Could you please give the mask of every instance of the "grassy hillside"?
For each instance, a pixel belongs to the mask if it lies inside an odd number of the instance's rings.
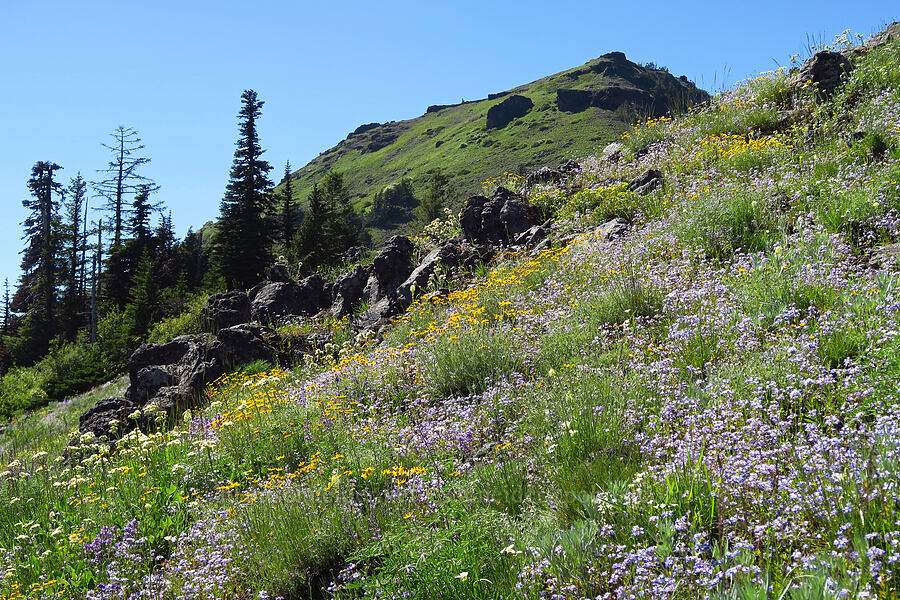
[[[131,433],[113,449],[107,440],[84,439],[82,449],[62,457],[63,442],[75,432],[73,416],[87,404],[55,406],[9,427],[0,449],[0,598],[172,599],[417,598],[787,599],[896,598],[900,595],[900,306],[896,255],[900,236],[900,40],[851,55],[856,69],[827,101],[783,72],[766,74],[679,118],[652,120],[629,130],[618,162],[585,157],[566,189],[535,189],[529,201],[556,212],[555,245],[539,253],[508,253],[476,273],[445,273],[449,294],[414,304],[378,344],[345,342],[292,371],[261,366],[225,376],[208,389],[208,405],[185,414],[181,426],[150,435]],[[660,169],[667,182],[647,196],[619,184],[650,168]],[[612,241],[596,237],[595,226],[612,216],[630,218],[631,232]],[[304,321],[303,331],[326,325]]]
[[[544,165],[556,165],[593,152],[619,137],[629,124],[666,106],[678,110],[706,98],[707,94],[684,79],[678,79],[661,69],[643,67],[629,61],[621,53],[614,53],[591,61],[580,67],[543,78],[488,99],[437,108],[416,119],[366,126],[294,173],[296,198],[304,202],[313,185],[331,169],[343,172],[360,212],[369,211],[374,193],[406,176],[411,179],[421,195],[431,173],[438,168],[450,175],[456,209],[470,193],[480,192],[483,180],[510,172],[523,175]],[[615,110],[588,107],[578,112],[558,110],[557,93],[559,89],[600,90],[611,86],[637,87],[650,93],[656,102],[656,108],[646,103],[626,104]],[[487,111],[513,94],[523,95],[533,101],[533,108],[501,129],[487,129]]]

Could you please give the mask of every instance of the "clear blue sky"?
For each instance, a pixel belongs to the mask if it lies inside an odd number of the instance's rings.
[[[297,169],[362,123],[413,118],[429,105],[479,98],[583,63],[608,51],[624,51],[631,60],[660,64],[710,90],[789,62],[790,55],[803,51],[808,39],[827,40],[847,28],[868,35],[900,17],[897,0],[867,1],[645,2],[560,1],[345,2],[156,0],[151,2],[46,0],[40,3],[4,1],[0,53],[0,279],[8,277],[13,288],[20,274],[22,204],[32,164],[47,159],[64,166],[59,178],[65,183],[80,171],[89,181],[111,158],[101,145],[118,125],[137,129],[152,161],[142,172],[162,186],[155,196],[171,209],[178,236],[216,217],[232,160],[241,90],[254,88],[265,103],[258,131],[277,181],[287,159]]]

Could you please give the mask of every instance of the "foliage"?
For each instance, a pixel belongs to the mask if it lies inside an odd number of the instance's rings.
[[[339,262],[340,254],[348,248],[362,241],[360,224],[349,203],[349,197],[342,173],[330,172],[321,180],[321,186],[315,185],[308,199],[309,207],[300,226],[289,247],[288,258],[291,263],[300,265],[301,272],[309,273],[320,267],[330,266]]]
[[[258,138],[257,123],[263,102],[258,100],[256,91],[246,90],[241,94],[242,105],[239,114],[239,137],[225,194],[221,203],[221,215],[215,240],[216,265],[230,288],[248,288],[265,277],[265,269],[271,262],[271,245],[273,238],[273,229],[269,222],[273,205],[270,190],[272,183],[268,176],[271,166],[261,158],[263,151]]]
[[[201,328],[201,310],[208,300],[208,296],[204,294],[198,294],[190,297],[185,301],[183,309],[180,313],[158,321],[151,327],[147,335],[147,342],[152,343],[166,343],[177,336],[198,333]]]
[[[652,167],[666,172],[666,184],[632,222],[632,233],[614,240],[596,239],[579,218],[555,223],[558,246],[535,253],[505,252],[466,286],[418,301],[383,334],[356,339],[347,322],[332,325],[342,342],[289,371],[258,364],[220,378],[206,389],[207,405],[190,409],[173,428],[148,435],[132,431],[112,447],[87,435],[67,451],[80,411],[117,391],[114,386],[20,418],[0,437],[0,535],[1,599],[20,598],[338,598],[716,598],[894,598],[900,588],[897,478],[900,474],[900,310],[895,259],[872,253],[871,247],[899,241],[894,160],[856,152],[849,138],[864,116],[854,112],[884,90],[871,90],[849,105],[840,93],[804,111],[796,127],[783,131],[785,148],[762,148],[750,167],[725,153],[751,137],[709,151],[711,112],[694,111],[661,125],[670,142],[616,162],[584,158],[571,189],[609,181],[626,181]],[[817,201],[858,195],[880,203],[849,226],[835,226]],[[744,98],[746,111],[774,86],[752,81],[712,104]],[[11,370],[10,390],[34,389],[36,372]],[[318,329],[319,323],[303,320],[281,329],[299,339]],[[105,342],[127,331],[120,316],[103,324]]]

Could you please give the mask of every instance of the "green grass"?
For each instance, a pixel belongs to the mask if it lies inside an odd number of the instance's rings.
[[[122,388],[110,388],[26,416],[0,437],[0,565],[9,570],[0,593],[8,599],[16,583],[37,599],[98,593],[117,568],[129,587],[172,600],[206,579],[189,569],[224,555],[215,572],[224,582],[205,592],[208,597],[363,598],[383,597],[450,598],[643,597],[749,599],[896,597],[900,579],[895,568],[898,502],[897,390],[900,380],[896,269],[873,266],[854,228],[832,226],[827,216],[869,196],[893,207],[895,166],[839,138],[855,125],[840,94],[782,139],[796,150],[751,147],[756,137],[729,138],[709,154],[692,140],[677,140],[665,157],[667,184],[627,237],[610,242],[591,239],[578,219],[557,224],[561,245],[538,254],[507,253],[433,302],[416,304],[385,335],[384,343],[352,349],[348,343],[289,372],[259,364],[225,376],[208,390],[210,406],[195,409],[170,431],[130,435],[113,450],[105,440],[83,439],[84,447],[61,456],[77,429],[77,415],[93,402]],[[769,117],[750,114],[765,102],[789,108],[780,79],[752,81],[724,125],[761,128]],[[140,539],[135,560],[90,562],[92,544],[111,531],[118,543],[132,521]],[[546,205],[606,210],[604,190],[591,195],[560,191]],[[347,323],[309,320],[278,331],[298,338],[321,328],[351,340]],[[716,125],[706,113],[690,113],[678,121],[655,124],[663,135]],[[644,166],[633,157],[597,167],[597,182],[610,173],[625,182]],[[184,569],[164,592],[142,587],[149,575],[166,577],[172,564]],[[884,241],[897,242],[898,231],[883,225]],[[850,171],[855,187],[847,191],[839,178]]]
[[[374,152],[368,152],[352,137],[327,151],[298,171],[293,184],[296,196],[303,202],[314,184],[328,169],[343,172],[358,212],[369,210],[375,192],[403,178],[410,178],[418,194],[422,194],[431,174],[437,167],[450,176],[452,191],[451,208],[458,210],[469,195],[481,192],[483,182],[504,172],[523,175],[544,165],[556,166],[574,158],[595,152],[619,137],[636,116],[627,110],[612,111],[589,108],[582,112],[563,112],[556,109],[556,91],[561,88],[588,89],[622,82],[616,77],[606,77],[588,68],[598,61],[592,61],[583,67],[546,77],[510,91],[531,98],[535,108],[502,129],[485,130],[487,110],[503,98],[462,104],[376,129],[363,136],[386,129],[398,132],[398,138],[387,146]],[[667,93],[674,97],[684,94],[687,87],[666,72],[646,70],[647,83],[659,93]],[[389,231],[373,230],[373,237],[379,239],[387,235]]]

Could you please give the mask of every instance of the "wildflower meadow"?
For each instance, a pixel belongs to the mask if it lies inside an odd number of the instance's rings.
[[[828,99],[782,70],[757,77],[688,112],[637,124],[624,134],[619,158],[582,157],[567,182],[528,189],[529,201],[554,217],[553,244],[539,251],[510,250],[477,270],[449,272],[388,329],[380,343],[348,344],[291,369],[262,364],[226,375],[208,387],[202,400],[173,427],[109,440],[86,438],[70,449],[79,413],[118,385],[42,409],[9,426],[0,437],[0,599],[162,599],[429,598],[752,599],[897,598],[900,591],[900,285],[893,245],[900,240],[900,41],[853,52],[854,70]],[[623,184],[651,167],[664,173],[665,185],[641,196]],[[447,215],[416,242],[424,247],[458,231]],[[631,230],[614,240],[599,236],[595,228],[609,218],[627,219]],[[522,186],[521,178],[506,174],[484,185]]]

